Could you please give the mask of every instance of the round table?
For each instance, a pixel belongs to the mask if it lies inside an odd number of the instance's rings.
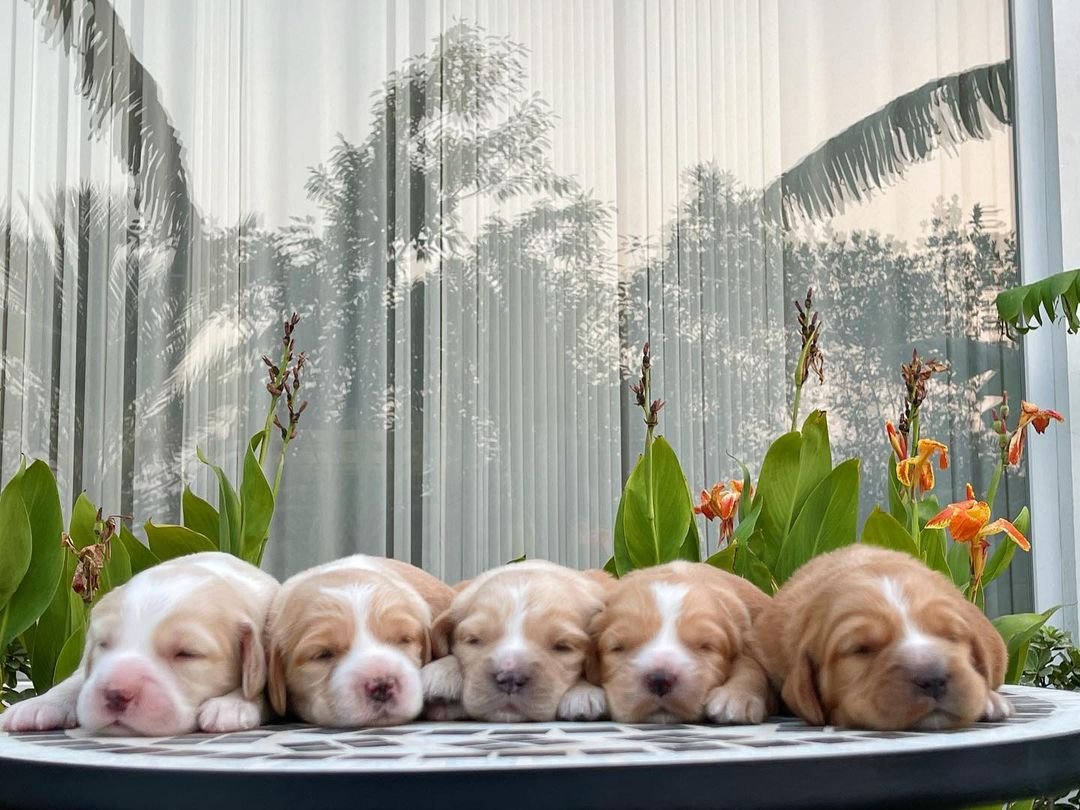
[[[170,738],[92,737],[77,731],[0,735],[0,804],[6,807],[169,808],[412,808],[632,808],[777,807],[958,806],[988,800],[1052,794],[1080,783],[1080,694],[1010,686],[1005,690],[1017,713],[1010,721],[951,732],[876,732],[811,727],[791,718],[774,718],[761,726],[634,725],[609,722],[536,724],[418,723],[400,727],[344,730],[285,724],[229,734],[193,734]]]

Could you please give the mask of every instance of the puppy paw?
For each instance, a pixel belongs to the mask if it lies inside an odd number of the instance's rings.
[[[10,707],[0,714],[0,731],[13,732],[40,731],[72,728],[78,725],[74,706],[62,704],[43,696],[26,700]]]
[[[199,729],[206,732],[225,732],[242,731],[260,726],[262,711],[260,705],[255,702],[249,701],[240,696],[227,695],[208,700],[200,706],[197,717]]]
[[[707,697],[705,708],[705,716],[709,722],[717,724],[760,724],[767,715],[766,701],[761,695],[721,686],[712,690]]]
[[[607,712],[607,705],[605,692],[602,688],[585,682],[581,682],[570,688],[561,699],[556,715],[557,719],[567,721],[592,721],[603,717]]]
[[[1014,712],[1012,705],[1005,696],[995,691],[991,691],[988,695],[987,704],[983,715],[979,720],[990,722],[997,722],[1012,716]]]
[[[421,671],[421,680],[425,702],[449,703],[460,702],[463,693],[464,681],[460,665],[456,657],[451,655],[432,662],[423,667]]]

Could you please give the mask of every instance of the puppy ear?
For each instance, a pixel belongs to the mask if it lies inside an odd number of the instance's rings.
[[[784,681],[781,695],[785,704],[794,712],[809,724],[820,726],[825,724],[826,718],[816,683],[815,667],[805,646],[798,653],[792,667]]]
[[[267,679],[267,668],[266,657],[260,635],[250,623],[245,621],[240,626],[240,653],[242,672],[242,690],[246,700],[254,700],[264,691]]]
[[[431,633],[426,627],[422,633],[421,642],[422,647],[421,652],[421,666],[428,664],[432,659],[432,644]]]
[[[456,620],[451,607],[440,614],[433,623],[430,634],[430,656],[435,659],[442,658],[450,654],[451,640]]]
[[[279,646],[271,643],[268,671],[267,693],[272,707],[278,716],[284,716],[286,712],[287,694],[283,660]]]
[[[584,674],[587,681],[596,686],[603,686],[603,670],[599,647],[599,639],[607,623],[606,616],[607,610],[603,609],[592,617],[589,626],[589,640],[584,663]]]
[[[967,621],[972,649],[972,663],[977,672],[986,680],[988,687],[992,690],[997,689],[1003,682],[1008,662],[1007,648],[1001,636],[982,612],[968,601],[964,602],[965,617]]]

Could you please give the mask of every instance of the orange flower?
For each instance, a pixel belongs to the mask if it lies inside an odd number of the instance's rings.
[[[721,538],[730,537],[734,529],[734,521],[743,490],[743,482],[731,479],[726,488],[723,483],[716,483],[710,492],[702,490],[699,505],[694,508],[695,513],[700,514],[710,521],[718,518],[721,520],[720,533]]]
[[[917,474],[921,490],[925,492],[933,488],[935,480],[932,460],[935,453],[939,454],[939,466],[943,470],[948,468],[948,451],[946,445],[930,439],[920,439],[918,443],[918,451],[915,457],[902,459],[897,465],[896,474],[899,481],[904,487],[910,487]]]
[[[892,423],[887,421],[886,424],[886,429],[890,443],[899,462],[907,459],[908,454],[907,439],[903,434],[898,431]]]
[[[949,505],[927,523],[925,528],[932,529],[947,528],[955,542],[969,543],[969,554],[971,561],[973,582],[976,588],[981,580],[989,550],[989,542],[987,538],[1003,532],[1024,551],[1030,551],[1030,543],[1018,529],[1008,520],[1000,519],[990,522],[991,510],[987,502],[977,500],[971,485],[967,484],[967,500]]]
[[[1026,439],[1026,427],[1031,424],[1039,434],[1044,433],[1051,419],[1064,423],[1064,417],[1059,412],[1048,409],[1040,409],[1039,407],[1025,401],[1021,401],[1021,411],[1017,427],[1010,440],[1008,448],[1008,461],[1010,465],[1017,465],[1021,458]]]

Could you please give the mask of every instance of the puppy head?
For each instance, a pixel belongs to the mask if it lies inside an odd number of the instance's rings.
[[[804,629],[781,693],[787,705],[811,723],[889,730],[912,728],[931,729],[962,727],[978,720],[987,709],[990,690],[1001,684],[1005,661],[1004,643],[982,612],[964,600],[951,584],[918,564],[905,564],[899,567],[851,572],[833,587],[820,590],[804,610]]]
[[[527,561],[500,568],[476,578],[456,596],[450,608],[437,619],[433,628],[433,643],[437,656],[453,653],[461,664],[464,681],[462,704],[467,714],[474,719],[497,722],[553,721],[563,694],[581,678],[590,643],[587,629],[590,619],[602,608],[602,587],[581,573],[542,561]]]
[[[275,711],[284,715],[287,704],[303,721],[326,726],[347,727],[400,724],[416,718],[423,707],[420,668],[430,660],[430,606],[402,579],[378,570],[334,568],[303,574],[284,584],[272,608],[269,624],[270,667],[269,696]]]
[[[86,678],[78,696],[76,711],[80,725],[92,732],[160,736],[181,734],[196,730],[198,707],[206,701],[241,688],[250,700],[261,694],[266,682],[265,656],[261,640],[261,623],[276,584],[269,576],[237,560],[218,561],[218,555],[198,555],[190,560],[178,560],[147,570],[108,594],[95,606],[90,622],[81,667]]]
[[[674,563],[634,572],[623,578],[610,594],[603,612],[594,619],[595,658],[589,664],[589,679],[604,686],[612,718],[621,722],[700,721],[709,691],[726,682],[733,660],[741,651],[750,626],[750,611],[725,580],[727,575],[712,567],[686,563]]]

